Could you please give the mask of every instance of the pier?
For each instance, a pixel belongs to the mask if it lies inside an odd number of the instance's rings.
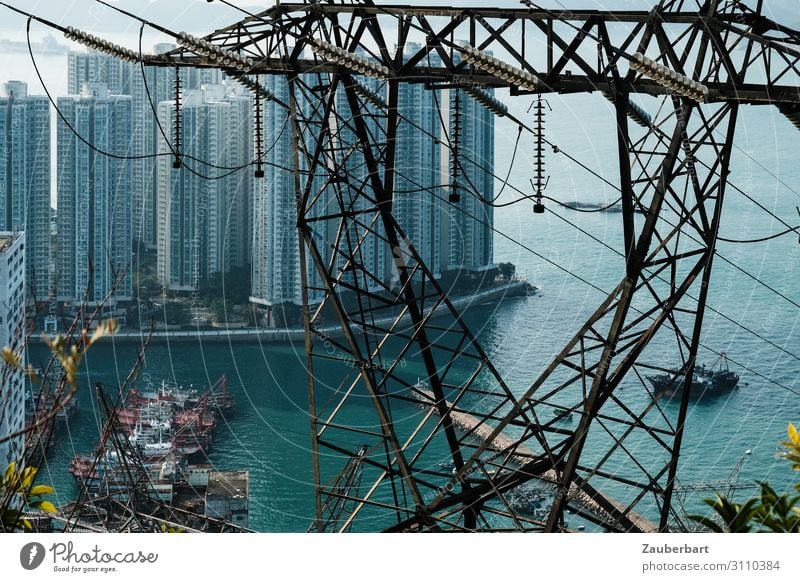
[[[488,447],[495,452],[503,453],[513,449],[515,453],[509,458],[518,465],[522,466],[539,456],[523,445],[517,445],[518,440],[501,433],[497,435],[490,441],[494,428],[471,414],[455,410],[451,402],[445,401],[447,407],[454,426],[460,430],[470,434],[478,441],[487,442]],[[573,482],[569,489],[568,499],[581,506],[581,508],[605,521],[618,522],[616,518],[602,507],[594,497],[583,491]],[[629,521],[640,531],[644,533],[654,533],[658,531],[657,525],[637,513],[630,511],[626,514]],[[436,399],[432,392],[417,387],[413,393],[416,400],[426,409],[430,408],[438,414],[438,409],[435,405]],[[538,478],[550,483],[557,483],[558,476],[555,470],[551,469],[541,474]],[[601,494],[605,501],[621,512],[625,512],[625,506],[607,495]]]

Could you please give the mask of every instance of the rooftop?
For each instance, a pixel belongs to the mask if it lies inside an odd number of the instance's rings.
[[[5,231],[0,233],[0,253],[6,252],[20,237],[20,232],[9,232]]]

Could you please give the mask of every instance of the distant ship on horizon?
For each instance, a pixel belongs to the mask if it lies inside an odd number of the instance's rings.
[[[31,48],[35,54],[56,55],[66,54],[72,49],[67,45],[58,43],[55,37],[48,35],[43,38],[41,42],[31,42]],[[28,52],[28,43],[25,41],[17,41],[9,39],[0,39],[0,53],[13,53]]]

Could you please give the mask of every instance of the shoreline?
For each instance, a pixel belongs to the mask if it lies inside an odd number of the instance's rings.
[[[290,343],[304,340],[306,331],[302,328],[240,328],[238,329],[158,330],[152,333],[150,345],[164,343],[210,342],[215,343]],[[459,297],[450,302],[461,312],[497,300],[527,296],[528,283],[524,281],[515,281],[471,295]],[[148,334],[142,331],[120,331],[110,337],[113,344],[144,344]],[[329,337],[338,337],[344,334],[340,325],[330,325],[317,330]],[[446,305],[440,305],[434,312],[445,311]],[[385,318],[385,322],[390,322],[393,318]]]

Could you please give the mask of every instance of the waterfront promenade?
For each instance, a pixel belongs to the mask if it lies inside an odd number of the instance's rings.
[[[304,341],[304,328],[282,328],[250,327],[252,328],[222,329],[198,329],[158,330],[153,332],[150,344],[167,343],[211,342],[224,343],[286,343]],[[516,280],[470,295],[456,298],[451,301],[455,308],[461,311],[494,301],[527,295],[529,285],[526,281]],[[119,331],[112,337],[115,344],[143,344],[147,337],[147,330]],[[330,326],[318,328],[320,333],[332,338],[341,336],[343,332],[341,325],[335,324]],[[391,322],[393,318],[386,318],[375,322],[378,324]],[[444,314],[446,306],[441,304],[436,311]]]

